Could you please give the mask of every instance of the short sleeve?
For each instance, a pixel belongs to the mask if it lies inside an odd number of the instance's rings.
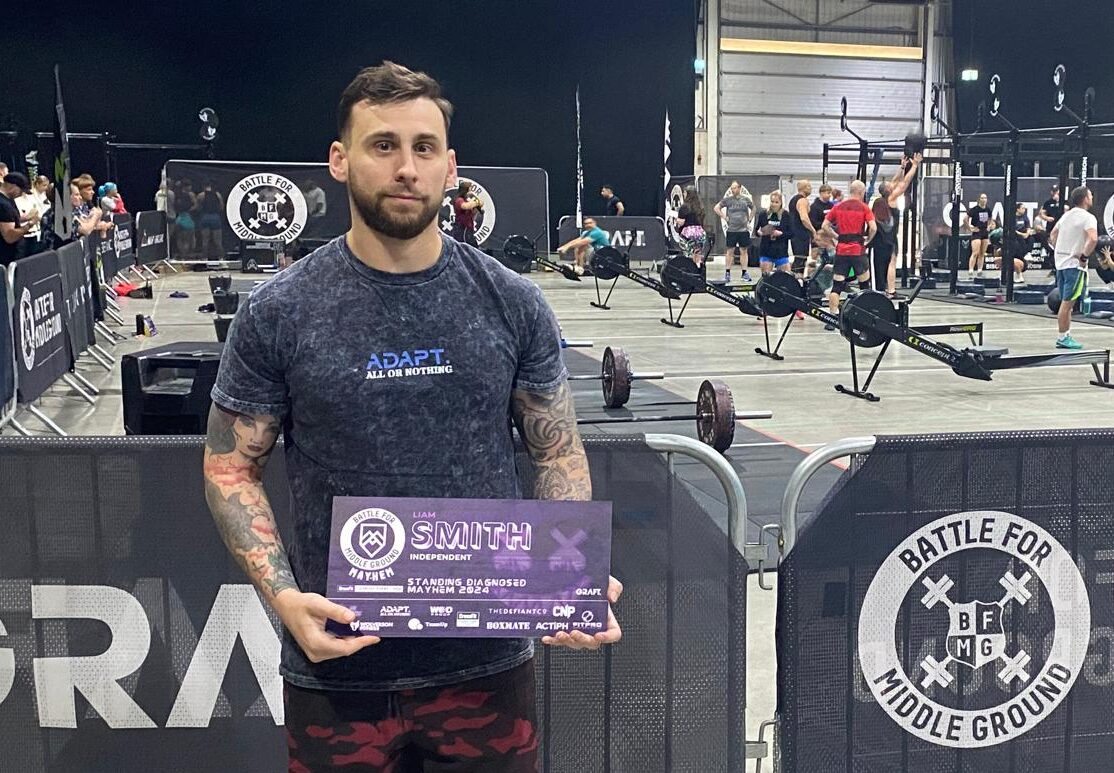
[[[876,218],[874,213],[869,207],[865,207],[865,203],[864,205],[866,211],[865,218],[866,222],[875,222]]]
[[[530,392],[547,393],[554,391],[566,381],[568,375],[561,353],[561,336],[555,316],[538,287],[531,286],[529,299],[534,307],[531,325],[523,339],[523,347],[520,352],[513,388]]]
[[[267,322],[250,295],[242,302],[229,330],[215,384],[211,393],[213,401],[228,410],[243,414],[284,416],[288,407],[288,396],[279,349],[278,331],[275,325]]]
[[[12,208],[4,207],[0,207],[0,222],[8,222],[19,223],[19,218],[18,211],[13,204]]]

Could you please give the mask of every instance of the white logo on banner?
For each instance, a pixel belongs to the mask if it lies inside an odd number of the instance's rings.
[[[34,313],[31,295],[29,288],[24,288],[19,302],[19,319],[21,346],[21,352],[25,369],[29,371],[34,368],[36,350],[34,333],[35,329]]]
[[[858,632],[859,657],[865,681],[879,704],[905,731],[933,744],[958,748],[989,747],[1018,738],[1048,717],[1070,692],[1084,662],[1090,639],[1090,605],[1084,581],[1070,554],[1042,527],[1007,512],[975,511],[940,518],[910,535],[886,558],[872,580],[862,604]],[[945,651],[941,660],[928,654],[917,665],[912,676],[906,673],[896,647],[895,627],[909,592],[919,581],[925,592],[918,600],[923,607],[935,611],[940,629],[946,624]],[[1014,615],[1044,586],[1055,617],[1050,649],[1039,671],[1023,647],[1009,648],[1002,617],[1010,606]],[[932,570],[937,562],[971,549],[1002,554],[1001,570],[995,599],[954,601],[955,582],[945,573]],[[960,668],[972,675],[991,665],[1002,702],[985,708],[955,709],[932,700],[935,686],[951,687]],[[1020,562],[1020,577],[1013,573],[1014,561]]]
[[[1106,233],[1109,234],[1114,234],[1114,195],[1108,200],[1105,207],[1103,219]]]
[[[472,187],[470,193],[483,203],[483,207],[478,210],[474,210],[476,231],[475,236],[477,244],[482,244],[489,238],[493,231],[496,219],[496,209],[494,200],[490,192],[476,181],[465,177],[458,177],[459,181],[471,182]],[[453,200],[458,189],[454,187],[445,189],[440,216],[441,229],[447,233],[451,233],[455,220],[455,214],[453,206]]]
[[[369,508],[360,511],[349,517],[342,528],[340,536],[340,544],[343,554],[351,565],[366,572],[378,572],[388,567],[400,557],[405,547],[406,540],[405,529],[400,519],[390,511],[380,508]]]
[[[226,215],[231,228],[241,240],[282,240],[287,243],[294,241],[301,233],[307,223],[307,204],[301,191],[292,181],[278,174],[265,173],[247,176],[235,184],[226,201]]]
[[[684,202],[684,192],[681,186],[675,184],[669,192],[666,202],[665,209],[665,218],[668,230],[670,235],[675,242],[679,242],[681,238],[679,230],[676,225],[677,214]]]

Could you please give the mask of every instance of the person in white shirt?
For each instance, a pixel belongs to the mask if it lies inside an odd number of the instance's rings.
[[[1057,282],[1061,299],[1058,315],[1059,336],[1055,347],[1065,349],[1081,349],[1082,345],[1071,336],[1071,318],[1074,304],[1085,293],[1087,274],[1087,258],[1095,249],[1098,239],[1096,217],[1089,211],[1093,204],[1093,193],[1085,186],[1079,186],[1071,192],[1069,202],[1072,208],[1059,219],[1049,238],[1049,244],[1054,248]]]
[[[14,200],[22,219],[28,222],[31,213],[37,214],[33,226],[26,234],[22,243],[22,255],[27,256],[33,255],[45,248],[42,236],[42,219],[51,205],[45,193],[50,184],[46,177],[40,175],[35,178],[30,191],[25,192]]]

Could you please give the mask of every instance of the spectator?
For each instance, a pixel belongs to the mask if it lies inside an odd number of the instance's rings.
[[[100,210],[95,210],[85,199],[80,183],[74,181],[70,186],[71,205],[73,210],[70,233],[71,241],[90,235],[95,231],[102,234],[114,227],[111,221],[103,220]]]
[[[196,224],[193,216],[197,208],[197,197],[192,188],[192,182],[188,179],[183,179],[175,200],[177,209],[177,215],[175,221],[175,255],[180,259],[192,259],[197,257],[197,243]]]
[[[605,214],[608,216],[622,216],[625,212],[625,207],[622,201],[615,194],[612,185],[603,185],[600,192],[601,196],[606,202],[606,210]]]
[[[223,198],[220,193],[213,190],[211,183],[205,182],[203,191],[197,197],[197,207],[200,214],[198,223],[199,227],[202,257],[207,260],[221,260],[224,256],[222,242],[222,235],[224,203]]]
[[[101,208],[105,215],[118,214],[126,214],[127,212],[121,195],[116,184],[112,182],[105,182],[98,190],[99,201]]]
[[[22,241],[33,228],[38,225],[39,219],[37,212],[31,212],[25,223],[14,200],[29,189],[27,178],[20,173],[8,173],[2,179],[0,186],[0,267],[5,267],[20,257]]]
[[[15,199],[15,203],[19,211],[23,222],[30,223],[32,214],[36,215],[33,226],[24,237],[18,248],[21,257],[33,255],[46,249],[43,230],[43,219],[50,208],[50,203],[46,198],[45,191],[49,184],[46,178],[39,175],[29,189]]]
[[[155,195],[156,211],[165,212],[167,223],[167,234],[168,244],[173,244],[175,236],[175,221],[177,216],[176,203],[176,194],[173,188],[164,176]]]

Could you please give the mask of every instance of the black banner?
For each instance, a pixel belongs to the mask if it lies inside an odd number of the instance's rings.
[[[166,213],[159,211],[144,211],[136,214],[135,229],[135,247],[137,264],[152,265],[168,258],[167,222]]]
[[[90,283],[84,247],[80,242],[70,242],[57,250],[63,287],[66,330],[72,353],[75,358],[96,342],[94,328],[93,303],[93,290]]]
[[[0,437],[0,492],[5,528],[0,551],[0,738],[4,739],[2,770],[23,773],[194,771],[274,772],[287,769],[278,620],[229,555],[206,507],[200,461],[202,438],[14,438]],[[630,601],[615,609],[624,630],[623,644],[597,654],[538,646],[539,770],[742,773],[747,565],[720,524],[723,511],[709,512],[660,455],[637,438],[584,438],[594,491],[613,504],[612,566]],[[291,536],[283,447],[279,445],[263,475],[281,532]],[[520,454],[521,490],[531,490],[533,466]]]
[[[18,379],[18,402],[25,404],[35,400],[60,377],[72,369],[74,361],[65,330],[65,306],[58,254],[51,250],[16,262],[13,281],[13,300],[12,319]]]
[[[659,260],[666,257],[667,243],[663,219],[656,217],[628,216],[594,216],[598,226],[608,235],[611,245],[629,254],[630,260]],[[559,222],[559,242],[563,244],[577,237],[580,232],[575,223],[575,217],[566,215]]]
[[[689,175],[684,176],[671,176],[668,181],[663,191],[663,217],[670,241],[675,244],[679,242],[680,237],[675,220],[677,216],[677,212],[683,204],[685,187],[691,184],[695,184],[697,177]]]
[[[108,233],[113,237],[116,256],[116,272],[126,270],[128,266],[136,265],[136,254],[133,218],[131,214],[114,214],[111,219],[115,227]]]
[[[103,234],[99,231],[95,231],[85,238],[90,258],[99,284],[111,284],[113,278],[118,270],[118,259],[116,251],[116,241],[111,229]]]
[[[1110,718],[1114,703],[1114,540],[1108,516],[1114,506],[1114,432],[1107,429],[879,438],[873,451],[849,474],[799,536],[782,565],[778,583],[777,656],[782,771],[789,773],[884,771],[888,773],[937,773],[943,771],[1078,773],[1110,770],[1114,736]]]
[[[15,397],[15,380],[13,338],[12,334],[10,310],[8,304],[8,270],[0,270],[0,421],[6,417],[6,410]]]
[[[243,240],[325,241],[346,232],[350,226],[347,188],[330,177],[327,164],[171,160],[166,165],[166,176],[180,220],[187,211],[195,229],[206,228],[205,206],[196,202],[207,184],[219,196],[222,243],[227,247]],[[459,167],[459,179],[473,181],[473,192],[485,205],[476,217],[476,239],[481,249],[500,251],[506,238],[517,233],[539,241],[539,248],[548,251],[548,184],[545,170],[532,168]],[[453,189],[447,189],[444,196],[440,219],[441,229],[450,234],[453,223],[451,204]],[[179,244],[170,244],[171,259],[194,259],[197,255],[179,255]]]

